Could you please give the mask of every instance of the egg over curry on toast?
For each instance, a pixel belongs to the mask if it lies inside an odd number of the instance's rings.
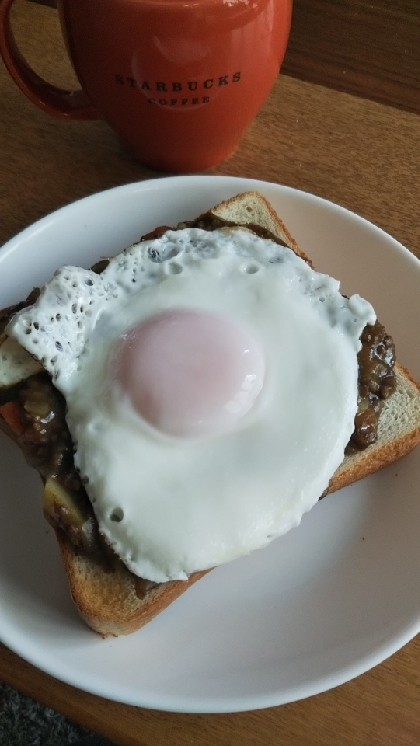
[[[313,272],[311,264],[267,201],[256,192],[248,192],[221,203],[192,222],[160,227],[115,259],[98,262],[90,271],[65,268],[42,291],[34,290],[26,301],[0,312],[0,427],[20,446],[29,464],[38,470],[44,483],[43,512],[56,533],[75,606],[90,627],[103,636],[127,634],[143,626],[216,565],[260,548],[295,525],[319,497],[355,482],[400,458],[420,443],[420,387],[394,359],[394,345],[367,302],[357,296],[343,299],[334,280]],[[298,374],[291,363],[295,354],[303,372]],[[133,458],[137,471],[127,477]],[[240,463],[239,472],[231,471],[231,462]],[[106,367],[108,372],[104,383],[99,373]],[[296,341],[303,326],[303,343]],[[286,411],[294,390],[293,407]]]

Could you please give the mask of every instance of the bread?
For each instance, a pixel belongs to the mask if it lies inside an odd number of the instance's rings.
[[[365,450],[349,456],[345,456],[343,462],[330,481],[327,494],[334,492],[367,476],[387,466],[410,452],[420,441],[420,386],[411,376],[408,371],[397,363],[396,368],[397,388],[393,395],[385,402],[380,416],[377,442],[371,445]]]
[[[150,621],[198,580],[209,571],[194,572],[187,581],[172,581],[155,585],[146,591],[143,597],[138,595],[137,580],[121,561],[114,564],[112,572],[105,572],[101,563],[82,554],[76,554],[63,533],[56,530],[56,536],[61,552],[73,600],[81,616],[90,627],[104,637],[126,635],[135,631]]]
[[[55,526],[55,532],[63,559],[72,597],[80,614],[89,626],[104,637],[128,634],[142,627],[209,571],[196,572],[186,581],[172,581],[160,584],[155,584],[136,578],[120,560],[115,560],[110,570],[100,559],[76,551],[65,532]],[[380,418],[378,441],[365,450],[346,457],[331,480],[326,494],[346,486],[391,463],[413,449],[420,441],[420,387],[403,367],[396,366],[397,386],[395,393],[385,402]],[[309,261],[267,201],[256,192],[248,192],[223,202],[198,218],[195,224],[222,221],[229,224],[253,227],[258,226],[292,249],[305,260]],[[12,433],[0,415],[0,426],[13,437]]]
[[[199,217],[196,222],[199,223],[206,220],[208,216],[216,218],[233,225],[253,228],[260,227],[291,249],[312,267],[311,261],[300,248],[268,201],[255,191],[249,191],[224,201]]]

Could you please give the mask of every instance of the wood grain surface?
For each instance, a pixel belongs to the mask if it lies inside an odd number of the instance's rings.
[[[355,680],[328,692],[280,707],[241,713],[209,715],[189,715],[159,712],[112,703],[58,682],[21,660],[6,648],[0,648],[0,674],[5,681],[77,722],[111,739],[119,746],[408,746],[417,746],[420,742],[420,714],[418,704],[418,694],[420,687],[420,640],[417,638],[389,660]]]
[[[417,215],[420,196],[420,118],[415,114],[284,75],[279,78],[267,102],[230,159],[208,173],[244,176],[282,183],[320,195],[353,210],[385,229],[420,257],[420,222]],[[4,647],[0,647],[0,678],[82,724],[112,739],[119,746],[214,746],[368,746],[417,746],[420,742],[420,642],[418,637],[387,661],[357,679],[327,693],[279,708],[232,715],[177,715],[123,706],[82,692],[57,681],[29,665]],[[76,199],[107,187],[157,176],[137,163],[104,122],[65,122],[46,115],[27,101],[0,65],[0,244],[46,213]],[[42,74],[68,87],[75,83],[63,49],[55,13],[49,8],[19,0],[14,13],[15,30],[27,56]]]
[[[294,7],[291,34],[283,68],[284,73],[306,80],[416,112],[420,112],[420,0],[305,0],[294,0]],[[56,0],[32,0],[52,7],[56,6]]]
[[[420,113],[420,0],[306,0],[295,0],[291,35],[283,68],[283,72],[311,82],[323,84],[334,88]]]

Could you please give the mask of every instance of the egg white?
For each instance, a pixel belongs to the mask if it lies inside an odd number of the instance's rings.
[[[60,269],[34,306],[16,315],[7,330],[48,369],[67,401],[67,422],[75,444],[75,463],[82,476],[103,534],[129,568],[137,575],[157,582],[188,577],[190,573],[218,565],[259,548],[299,523],[304,512],[316,503],[343,457],[344,449],[352,433],[357,401],[357,354],[361,329],[376,318],[370,304],[355,296],[348,301],[340,295],[337,281],[315,272],[289,250],[244,230],[221,230],[210,233],[197,229],[184,229],[137,245],[112,260],[102,275],[71,267]],[[215,312],[250,328],[266,353],[267,378],[256,405],[235,431],[219,437],[192,439],[169,438],[151,427],[132,409],[129,399],[110,373],[110,361],[122,336],[135,326],[163,310],[182,307]]]

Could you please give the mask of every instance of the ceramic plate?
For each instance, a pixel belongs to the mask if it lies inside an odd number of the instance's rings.
[[[393,466],[320,502],[303,520],[300,527],[251,556],[212,571],[145,628],[126,638],[103,640],[82,623],[71,603],[54,536],[42,516],[40,479],[25,464],[16,446],[0,435],[0,486],[3,516],[0,525],[0,637],[5,644],[47,673],[86,691],[129,704],[182,712],[237,711],[282,704],[332,688],[358,675],[390,656],[420,630],[420,559],[418,529],[420,522],[420,449]],[[58,211],[25,230],[0,250],[0,307],[23,298],[34,285],[42,284],[64,262],[88,266],[101,256],[118,252],[156,226],[190,218],[223,199],[247,189],[258,189],[270,200],[316,267],[341,279],[344,293],[358,292],[373,302],[379,317],[396,341],[399,360],[420,379],[420,345],[411,343],[417,336],[418,300],[420,289],[420,263],[391,237],[354,214],[314,196],[278,185],[228,177],[201,176],[166,178],[124,186],[91,196]]]

